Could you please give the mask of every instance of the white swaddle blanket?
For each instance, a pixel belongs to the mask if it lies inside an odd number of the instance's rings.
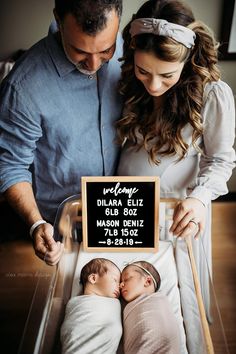
[[[61,332],[62,354],[89,354],[93,353],[100,354],[115,354],[119,344],[122,333],[121,310],[120,301],[117,299],[94,295],[80,295],[70,299],[66,307],[66,312],[64,321],[61,328]]]

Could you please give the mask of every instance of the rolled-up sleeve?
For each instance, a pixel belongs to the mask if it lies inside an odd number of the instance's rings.
[[[0,93],[2,98],[0,108],[0,192],[2,193],[8,189],[11,186],[19,182],[26,181],[30,183],[32,182],[31,172],[30,172],[29,168],[33,161],[34,157],[34,151],[36,147],[36,142],[42,134],[40,126],[35,118],[28,111],[29,102],[25,102],[22,95],[20,93],[20,87],[19,89],[6,82],[6,83],[2,85]]]
[[[202,148],[203,152],[200,159],[199,173],[190,193],[189,197],[194,197],[200,200],[206,205],[212,200],[228,192],[227,182],[231,176],[233,168],[235,167],[235,151],[233,147],[235,136],[235,110],[234,99],[232,91],[228,85],[222,81],[218,81],[213,84],[210,84],[210,89],[207,90],[204,107],[202,113],[204,127],[203,144]]]

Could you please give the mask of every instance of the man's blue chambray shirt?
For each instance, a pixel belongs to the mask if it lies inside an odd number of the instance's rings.
[[[0,193],[4,192],[11,186],[19,182],[26,181],[32,183],[36,200],[43,217],[52,222],[59,204],[67,197],[80,192],[80,176],[113,175],[116,167],[118,152],[118,148],[114,142],[115,132],[114,123],[120,116],[122,107],[121,100],[117,90],[117,85],[120,74],[120,66],[118,60],[122,55],[122,45],[120,36],[118,37],[116,51],[112,59],[101,68],[95,76],[88,76],[80,73],[66,58],[63,50],[50,30],[48,36],[37,43],[16,63],[9,76],[2,83],[0,93]]]

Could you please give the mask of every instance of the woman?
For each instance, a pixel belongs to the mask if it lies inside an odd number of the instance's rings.
[[[169,237],[169,232],[178,237],[184,237],[194,234],[201,237],[207,256],[208,265],[211,270],[211,200],[228,192],[226,183],[230,177],[234,166],[235,154],[233,150],[235,115],[233,94],[228,85],[220,80],[220,73],[217,67],[217,45],[209,29],[202,23],[195,21],[192,11],[185,5],[178,1],[168,0],[150,0],[145,3],[124,29],[124,52],[120,90],[125,99],[125,108],[122,119],[117,122],[118,139],[123,147],[117,175],[155,175],[161,178],[161,198],[177,198],[183,200],[175,207],[172,226],[160,237],[165,238]],[[206,264],[199,251],[200,243],[195,241],[193,245],[199,271],[205,302],[208,302],[208,284]]]

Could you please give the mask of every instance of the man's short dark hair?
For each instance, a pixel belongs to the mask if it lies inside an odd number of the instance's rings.
[[[66,14],[71,14],[75,17],[78,24],[82,28],[83,32],[94,35],[102,30],[106,27],[107,19],[107,14],[113,10],[115,10],[120,19],[122,12],[122,0],[55,0],[55,9],[56,13],[62,22]]]

